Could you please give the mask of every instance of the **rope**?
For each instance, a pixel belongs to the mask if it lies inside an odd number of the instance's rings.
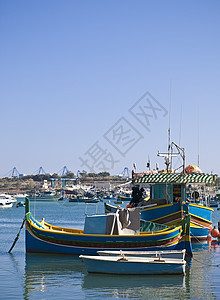
[[[16,237],[9,251],[8,250],[8,254],[9,252],[10,254],[15,245],[19,237],[21,231],[24,225],[26,219],[26,215],[23,220],[22,224]]]
[[[201,244],[201,245],[205,244],[203,243],[195,236],[191,233],[189,234],[193,236],[193,239],[194,237],[197,241],[197,242]]]
[[[202,264],[204,264],[208,266],[219,267],[220,267],[220,264],[216,265],[210,264],[203,261],[201,261],[197,259],[194,257],[193,258],[194,260]],[[204,244],[195,236],[191,233],[192,236],[202,245]],[[214,257],[213,253],[212,256],[213,257]]]
[[[194,260],[204,265],[204,264],[208,266],[216,267],[220,267],[220,264],[216,265],[210,264],[203,261],[201,261],[197,259],[196,260],[193,256],[193,260]]]

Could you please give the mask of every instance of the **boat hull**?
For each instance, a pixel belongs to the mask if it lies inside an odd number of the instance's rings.
[[[173,250],[179,250],[186,249],[186,253],[190,256],[192,256],[192,250],[189,236],[185,234],[181,237],[182,232],[181,227],[177,227],[167,232],[162,232],[159,234],[144,234],[128,236],[122,235],[88,235],[81,233],[72,234],[57,232],[59,231],[47,230],[34,226],[28,221],[26,221],[26,252],[43,253],[56,253],[78,255],[82,254],[95,255],[99,251],[107,250],[140,251],[150,251]]]
[[[4,208],[3,209],[7,208],[11,208],[13,205],[13,203],[11,202],[0,202],[0,208]]]
[[[213,209],[208,207],[190,203],[190,204],[187,205],[189,214],[190,214],[191,218],[190,232],[192,240],[206,240],[209,232],[212,227],[212,219]]]
[[[155,241],[148,239],[144,238],[140,239],[136,237],[131,238],[123,236],[101,236],[103,237],[94,236],[90,238],[85,237],[84,239],[80,237],[77,240],[74,236],[65,241],[62,236],[57,236],[57,234],[47,235],[43,235],[42,233],[36,232],[31,231],[27,225],[26,232],[26,252],[43,253],[57,253],[78,255],[83,254],[95,255],[98,251],[103,250],[118,250],[144,251],[149,250],[153,251],[166,250],[173,250],[184,249],[186,246],[186,240],[180,240],[180,234],[177,232],[177,236],[173,236],[169,238],[166,235],[166,239],[156,240]]]
[[[175,260],[154,260],[150,261],[146,259],[135,258],[133,259],[128,258],[122,259],[115,258],[110,257],[106,257],[106,259],[100,259],[100,257],[92,256],[86,256],[82,255],[81,257],[85,265],[88,272],[91,273],[115,274],[120,275],[147,275],[170,274],[185,274],[185,261],[179,260],[173,261]]]
[[[120,201],[131,201],[132,199],[132,197],[131,196],[127,196],[119,195],[117,199]]]
[[[49,224],[43,220],[39,222],[32,217],[30,210],[29,200],[26,199],[25,207],[26,215],[26,252],[58,253],[67,254],[73,254],[77,255],[82,254],[97,254],[97,251],[104,250],[139,250],[143,251],[150,250],[156,251],[163,250],[181,250],[186,249],[186,253],[190,256],[192,256],[192,251],[189,233],[189,218],[187,218],[181,226],[165,227],[160,226],[160,228],[153,231],[137,233],[138,234],[114,234],[116,235],[101,233],[91,233],[86,229],[84,234],[83,230],[60,227]]]

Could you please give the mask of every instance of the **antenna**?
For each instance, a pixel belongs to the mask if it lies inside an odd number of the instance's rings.
[[[181,134],[182,120],[182,104],[181,106],[180,119],[180,123],[179,136],[179,147],[181,144]]]
[[[168,155],[170,151],[170,145],[171,147],[170,143],[171,135],[171,131],[170,126],[171,128],[171,96],[172,92],[171,94],[172,90],[172,80],[170,80],[170,100],[169,115],[169,122],[168,137]]]
[[[172,159],[173,157],[177,157],[179,155],[182,157],[183,161],[183,166],[182,164],[183,169],[183,173],[184,173],[185,167],[185,152],[184,148],[182,148],[175,143],[173,141],[171,145],[171,128],[170,130],[171,124],[171,100],[172,82],[170,79],[170,101],[169,116],[169,120],[168,139],[168,152],[166,153],[160,153],[159,150],[157,156],[162,157],[164,157],[165,161],[166,168],[167,170],[167,174],[169,171],[169,166],[171,165],[172,168]],[[175,146],[178,151],[178,153],[173,153],[173,145]],[[182,111],[181,109],[181,113],[182,115]]]
[[[169,115],[169,120],[168,137],[168,152],[165,156],[164,154],[159,154],[158,152],[158,156],[162,156],[163,155],[165,158],[165,162],[167,171],[168,173],[170,162],[171,162],[171,158],[172,156],[170,152],[171,150],[171,128],[170,130],[171,124],[171,100],[172,96],[171,98],[172,86],[172,80],[170,80],[170,98]]]
[[[198,109],[198,168],[199,166],[199,107]]]

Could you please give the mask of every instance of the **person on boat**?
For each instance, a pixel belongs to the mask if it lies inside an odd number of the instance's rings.
[[[132,200],[130,202],[131,207],[137,207],[139,203],[143,200],[144,189],[142,187],[140,190],[138,186],[134,186],[133,188],[132,186]]]

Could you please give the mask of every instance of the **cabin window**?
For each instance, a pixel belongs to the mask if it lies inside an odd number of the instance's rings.
[[[180,202],[181,198],[181,185],[179,184],[174,184],[173,187],[173,202]]]

